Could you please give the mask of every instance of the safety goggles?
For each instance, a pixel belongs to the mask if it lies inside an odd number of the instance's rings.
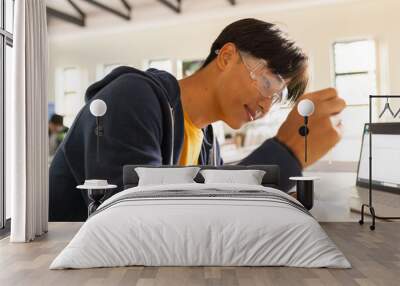
[[[267,62],[262,59],[256,59],[249,54],[244,52],[239,51],[239,54],[243,63],[249,72],[250,78],[256,82],[256,86],[262,96],[271,100],[273,104],[279,103],[284,104],[287,99],[287,89],[286,84],[283,78],[278,74],[274,74],[268,69]]]
[[[239,51],[240,58],[248,71],[251,79],[256,82],[256,86],[262,96],[267,99],[271,100],[272,104],[279,103],[284,104],[286,103],[288,91],[284,79],[278,74],[273,74],[268,68],[267,62],[262,59],[257,59],[248,53]],[[220,50],[216,50],[215,53],[218,54]]]

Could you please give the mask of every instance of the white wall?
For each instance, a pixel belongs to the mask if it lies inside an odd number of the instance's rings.
[[[255,17],[263,20],[282,23],[286,26],[290,35],[296,39],[309,54],[313,64],[313,77],[312,87],[316,89],[332,85],[331,60],[331,46],[334,41],[346,39],[372,37],[378,41],[378,49],[382,59],[394,63],[400,63],[400,39],[398,29],[400,22],[397,14],[400,8],[400,2],[396,0],[363,0],[361,1],[350,1],[333,4],[299,8],[294,10],[257,13],[247,13],[240,16],[211,18],[210,22],[205,20],[204,16],[198,21],[191,19],[185,19],[175,24],[167,22],[163,27],[160,23],[157,27],[143,25],[135,26],[135,21],[128,27],[111,32],[102,33],[98,31],[82,33],[80,28],[67,35],[60,35],[55,32],[50,35],[50,43],[51,71],[59,66],[78,65],[89,71],[89,81],[95,80],[96,65],[100,63],[125,62],[141,67],[143,58],[175,58],[180,59],[203,58],[207,55],[210,45],[220,31],[229,23],[242,17]],[[392,63],[389,68],[389,81],[386,88],[392,92],[400,91],[400,70],[400,66]],[[51,87],[53,91],[54,80],[51,80]]]
[[[400,36],[398,29],[400,22],[398,15],[400,8],[400,0],[350,0],[348,1],[317,1],[312,5],[264,6],[260,4],[241,10],[240,4],[228,13],[200,13],[196,19],[178,15],[171,21],[153,20],[159,24],[150,24],[151,20],[143,24],[133,22],[113,30],[109,28],[103,31],[99,30],[74,28],[73,33],[57,33],[57,29],[50,29],[50,97],[54,96],[56,71],[61,68],[71,66],[79,67],[82,72],[83,87],[94,81],[96,77],[96,70],[99,64],[124,63],[141,68],[145,59],[169,58],[173,59],[199,59],[206,57],[212,42],[223,28],[231,22],[244,17],[253,17],[272,22],[279,22],[310,56],[311,64],[311,78],[310,89],[313,90],[333,86],[332,45],[335,41],[354,39],[371,38],[377,40],[378,71],[378,92],[400,94]],[[347,144],[337,148],[334,157],[331,153],[328,157],[340,160],[357,160],[362,123],[368,120],[365,105],[364,107],[348,108],[344,113],[344,119],[347,124]]]

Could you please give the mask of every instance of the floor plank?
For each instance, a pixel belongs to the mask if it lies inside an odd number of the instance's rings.
[[[108,268],[77,270],[65,270],[49,271],[48,267],[57,254],[63,249],[80,227],[82,223],[50,223],[50,232],[29,244],[19,243],[9,243],[8,238],[0,240],[0,285],[5,286],[28,285],[32,286],[39,285],[86,285],[125,285],[148,286],[178,286],[183,285],[204,286],[227,285],[231,286],[298,285],[310,286],[327,285],[383,286],[398,285],[398,273],[400,273],[400,222],[379,222],[375,231],[369,231],[369,223],[361,226],[353,222],[341,222],[337,223],[320,223],[331,238],[345,254],[352,264],[353,269],[315,269],[280,267],[128,267]]]

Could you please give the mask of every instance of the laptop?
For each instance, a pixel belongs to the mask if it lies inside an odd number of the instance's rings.
[[[381,123],[365,124],[357,170],[356,185],[352,190],[350,198],[350,204],[351,210],[360,212],[362,203],[369,204],[369,148],[370,144],[369,139],[369,134],[371,131],[372,137],[372,205],[375,209],[376,216],[400,216],[400,122],[391,122],[389,123]],[[365,207],[365,213],[369,215],[369,209]]]

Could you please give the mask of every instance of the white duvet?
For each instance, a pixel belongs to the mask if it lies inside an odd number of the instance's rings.
[[[50,269],[106,267],[135,265],[156,266],[275,266],[350,268],[350,264],[313,217],[290,202],[299,204],[294,198],[278,190],[262,186],[231,184],[202,184],[194,183],[157,186],[144,186],[128,189],[113,196],[100,206],[97,213],[89,218],[71,241],[50,265]],[[173,190],[207,192],[209,190],[215,192],[231,191],[240,192],[263,191],[274,199],[267,199],[241,196],[213,197],[178,196],[127,200],[121,199],[143,192],[164,192]]]

